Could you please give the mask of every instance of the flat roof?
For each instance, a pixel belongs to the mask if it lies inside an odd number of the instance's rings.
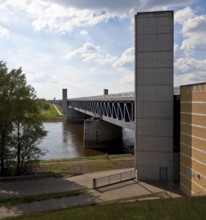
[[[137,12],[136,16],[137,15],[141,14],[139,15],[144,14],[142,15],[146,14],[147,15],[152,14],[156,14],[169,13],[174,13],[174,10],[159,10],[157,11],[143,11]]]
[[[188,84],[179,86],[181,87],[190,86],[199,85],[206,84],[206,82],[197,82],[199,83]]]

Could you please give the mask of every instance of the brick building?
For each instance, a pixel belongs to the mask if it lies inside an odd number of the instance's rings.
[[[180,187],[183,192],[187,195],[191,196],[198,195],[202,195],[206,194],[206,81],[205,83],[201,83],[183,86],[181,86],[180,93],[180,109],[181,113],[180,118],[180,145],[181,149],[180,160]]]

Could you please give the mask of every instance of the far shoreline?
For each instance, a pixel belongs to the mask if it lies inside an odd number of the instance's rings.
[[[62,122],[66,121],[64,116],[63,118],[59,118],[47,119],[43,121],[43,123],[48,122]]]

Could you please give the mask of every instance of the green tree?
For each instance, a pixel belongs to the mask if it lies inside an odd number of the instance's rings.
[[[10,140],[10,136],[8,135],[12,132],[11,107],[11,97],[12,89],[10,83],[10,75],[6,72],[8,72],[8,70],[5,63],[1,62],[0,63],[0,159],[1,171],[1,175],[4,175],[5,166],[6,158],[8,159],[9,157],[9,152],[7,147]]]
[[[49,110],[50,108],[50,107],[49,103],[44,103],[43,106],[44,111],[45,110]]]
[[[40,106],[38,101],[36,97],[35,90],[29,85],[27,85],[25,76],[22,72],[21,68],[17,69],[13,69],[9,73],[5,63],[0,62],[0,129],[0,147],[1,175],[5,175],[5,167],[14,166],[17,173],[18,174],[22,173],[25,169],[27,163],[31,160],[37,159],[45,153],[38,147],[40,141],[46,135],[46,131],[43,128],[42,123],[43,119],[40,113]]]

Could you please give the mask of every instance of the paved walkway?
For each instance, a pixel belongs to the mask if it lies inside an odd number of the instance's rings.
[[[64,116],[63,115],[56,106],[57,105],[53,104],[54,107],[60,116]]]
[[[92,182],[93,178],[96,178],[114,174],[130,170],[132,169],[122,169],[120,170],[115,170],[91,173],[69,178],[48,178],[32,180],[23,181],[5,182],[0,182],[0,199],[3,198],[21,197],[22,196],[33,195],[56,192],[70,191],[76,189],[81,189],[86,188],[90,189],[88,193],[66,198],[35,202],[26,204],[20,204],[12,206],[0,207],[0,218],[38,212],[72,207],[92,204],[95,203],[106,202],[114,200],[119,200],[128,198],[136,196],[146,195],[154,193],[166,191],[170,194],[168,185],[156,185],[143,182],[138,183],[132,180],[122,183],[102,188],[97,191],[92,189]],[[174,188],[171,197],[180,197],[181,195],[178,190]]]

